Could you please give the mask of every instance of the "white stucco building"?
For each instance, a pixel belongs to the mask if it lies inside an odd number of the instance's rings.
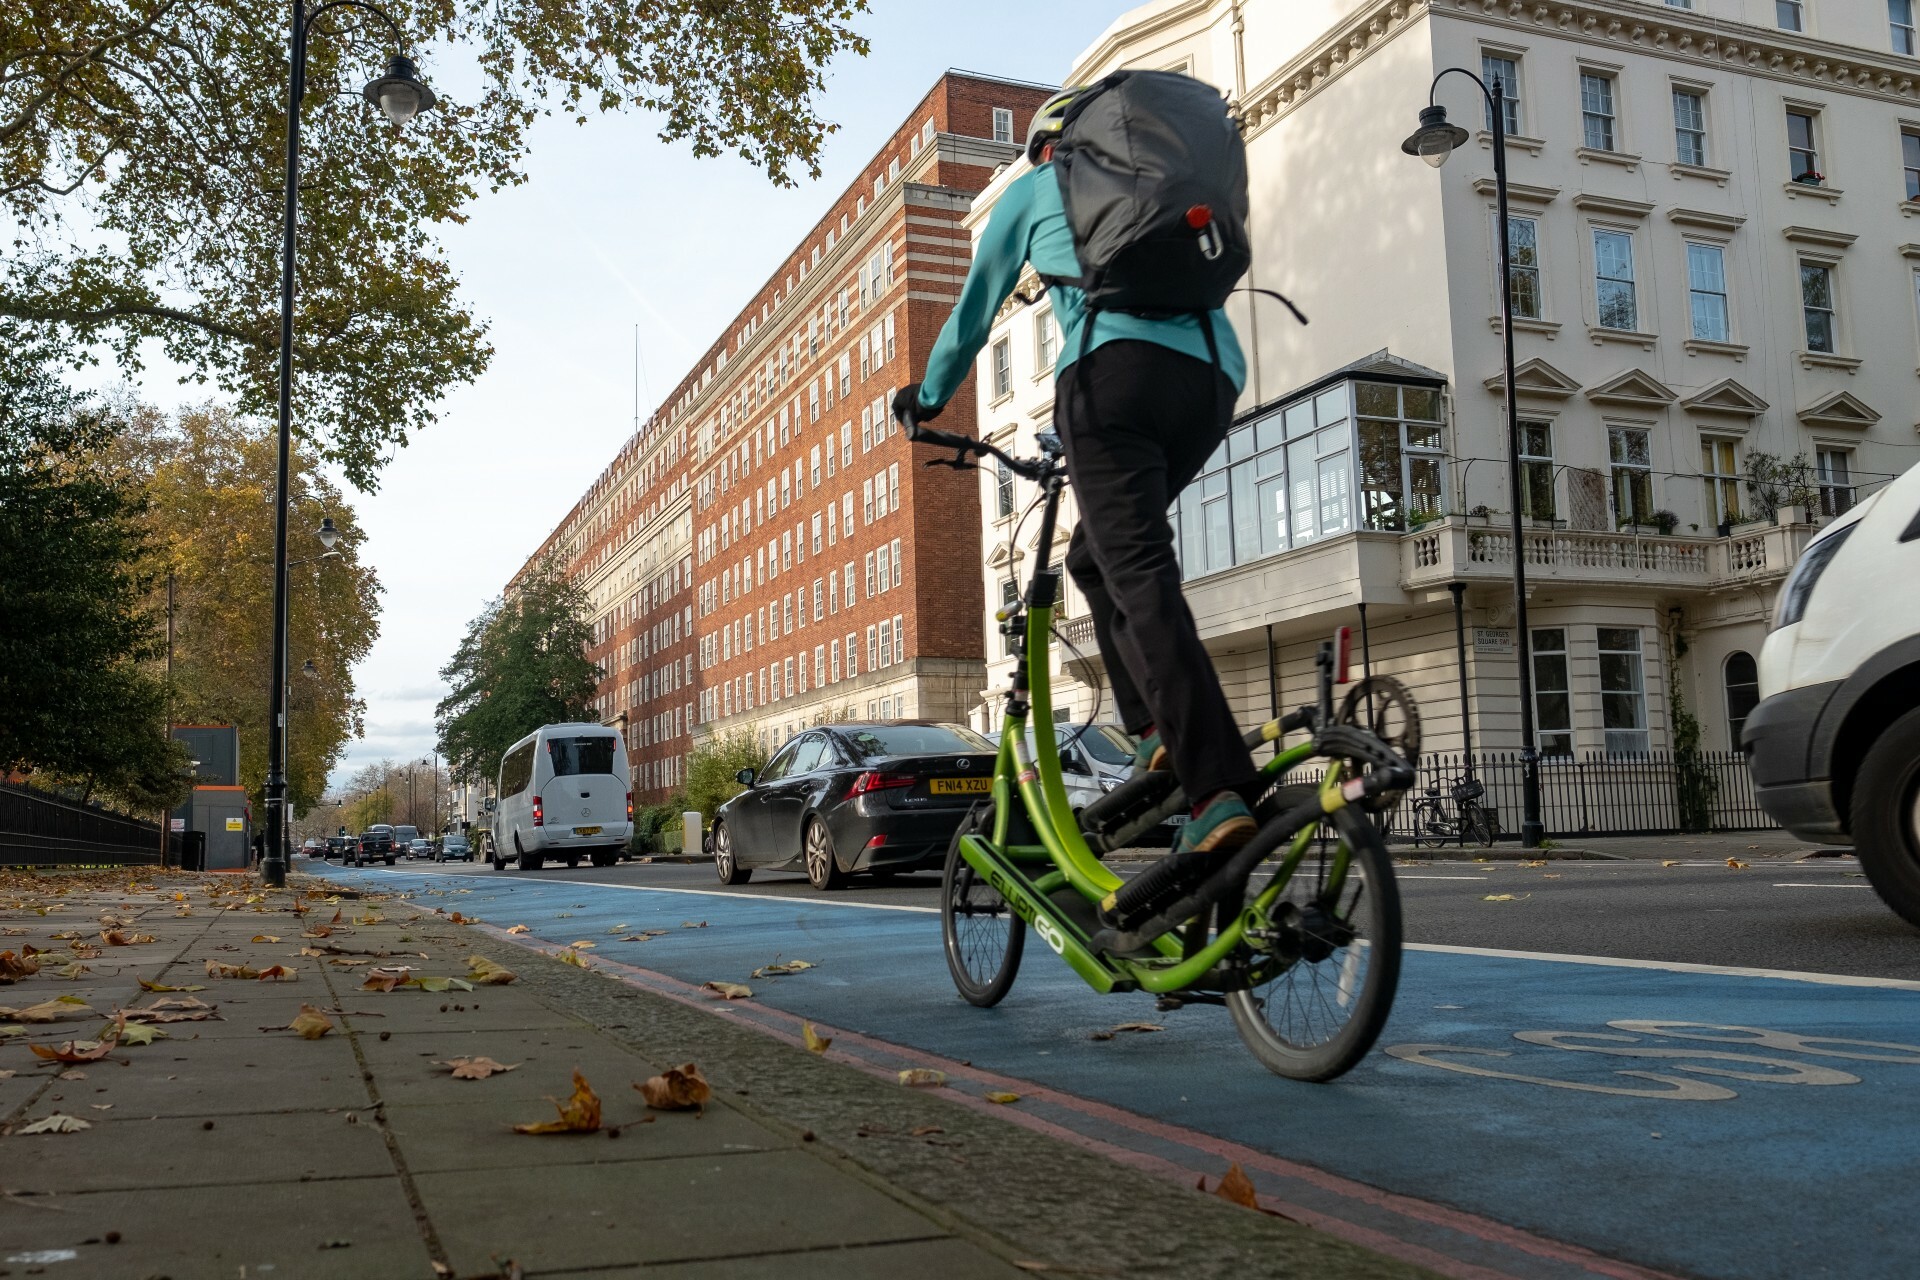
[[[1473,747],[1502,751],[1519,745],[1490,121],[1465,77],[1442,79],[1436,98],[1476,136],[1438,172],[1400,152],[1438,70],[1458,66],[1505,79],[1515,262],[1515,320],[1537,720],[1543,752],[1580,757],[1671,749],[1678,698],[1699,721],[1706,750],[1734,749],[1776,587],[1819,521],[1910,466],[1920,445],[1920,74],[1907,0],[1578,0],[1288,0],[1159,0],[1120,17],[1065,78],[1080,84],[1122,67],[1180,69],[1221,87],[1244,122],[1250,159],[1255,260],[1248,283],[1287,292],[1313,321],[1304,329],[1267,299],[1231,305],[1252,368],[1233,437],[1175,507],[1189,602],[1246,723],[1309,697],[1313,646],[1338,623],[1366,624],[1372,665],[1415,686],[1433,750],[1462,747],[1453,587],[1462,599]],[[981,432],[1027,442],[1053,411],[1042,307],[1008,309],[979,365]],[[1012,521],[996,519],[998,478],[982,473],[989,610],[999,602]],[[1807,485],[1752,486],[1748,472],[1805,458]],[[989,722],[1007,666],[990,619],[990,688],[976,719]],[[975,203],[978,227],[1010,170]],[[1077,715],[1089,691],[1069,686]]]

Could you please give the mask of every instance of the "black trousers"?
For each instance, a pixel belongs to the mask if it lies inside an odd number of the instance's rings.
[[[1081,515],[1066,556],[1067,568],[1088,601],[1100,650],[1123,724],[1136,735],[1150,723],[1160,732],[1184,789],[1196,802],[1222,789],[1246,790],[1256,782],[1257,769],[1238,729],[1183,595],[1168,508],[1225,438],[1236,396],[1230,383],[1212,364],[1152,343],[1125,339],[1096,347],[1058,376],[1055,419]]]

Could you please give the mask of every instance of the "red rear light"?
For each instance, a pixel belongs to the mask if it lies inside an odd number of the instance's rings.
[[[849,799],[862,794],[880,790],[913,786],[918,780],[917,776],[905,774],[892,774],[875,771],[867,771],[856,777],[847,795]]]
[[[1349,626],[1341,626],[1336,629],[1334,640],[1334,683],[1343,685],[1349,682],[1352,644],[1352,632]]]
[[[1213,220],[1213,212],[1209,206],[1201,204],[1190,207],[1185,216],[1185,220],[1190,227],[1196,230],[1203,228]]]
[[[868,849],[878,848],[885,845],[887,841],[887,837],[885,833],[881,833],[871,837],[864,847]]]
[[[537,827],[544,825],[542,797],[535,796],[532,801],[532,825]]]
[[[626,796],[626,810],[627,820],[630,824],[633,820],[634,809],[633,804],[633,794],[629,791]]]

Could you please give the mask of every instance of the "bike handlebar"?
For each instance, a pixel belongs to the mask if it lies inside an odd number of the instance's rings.
[[[931,428],[917,423],[909,413],[895,413],[895,419],[913,443],[953,449],[956,455],[953,460],[935,460],[925,464],[931,466],[942,465],[958,467],[972,466],[966,460],[969,455],[995,458],[1006,464],[1014,473],[1038,483],[1046,482],[1058,468],[1057,458],[1050,456],[1039,459],[1023,459],[1016,457],[985,441]]]

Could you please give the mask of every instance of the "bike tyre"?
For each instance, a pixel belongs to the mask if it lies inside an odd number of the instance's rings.
[[[975,1007],[988,1008],[998,1004],[1012,988],[1023,955],[1026,925],[998,892],[983,884],[961,854],[961,836],[991,831],[994,811],[992,804],[979,804],[972,809],[951,837],[943,871],[940,909],[944,949],[950,974],[960,996]],[[982,890],[1004,906],[1007,929],[995,959],[993,942],[987,939],[982,950],[972,953],[971,940],[975,931],[963,930],[964,917],[956,914],[955,905],[961,895],[969,897]],[[991,964],[968,963],[970,958]]]
[[[1495,842],[1494,833],[1485,810],[1476,806],[1462,820],[1463,836],[1482,847],[1491,848]]]
[[[1338,1033],[1321,1044],[1299,1045],[1283,1039],[1267,1021],[1254,990],[1229,993],[1226,1006],[1243,1041],[1260,1063],[1284,1078],[1321,1083],[1344,1075],[1368,1053],[1388,1019],[1397,989],[1402,949],[1402,917],[1391,857],[1373,824],[1351,807],[1334,814],[1332,821],[1341,839],[1351,847],[1351,870],[1361,871],[1371,889],[1375,919],[1369,938],[1369,959],[1352,1015]]]
[[[1417,848],[1439,848],[1443,846],[1448,837],[1439,829],[1439,820],[1433,808],[1423,806],[1416,809],[1413,814],[1412,844]]]

